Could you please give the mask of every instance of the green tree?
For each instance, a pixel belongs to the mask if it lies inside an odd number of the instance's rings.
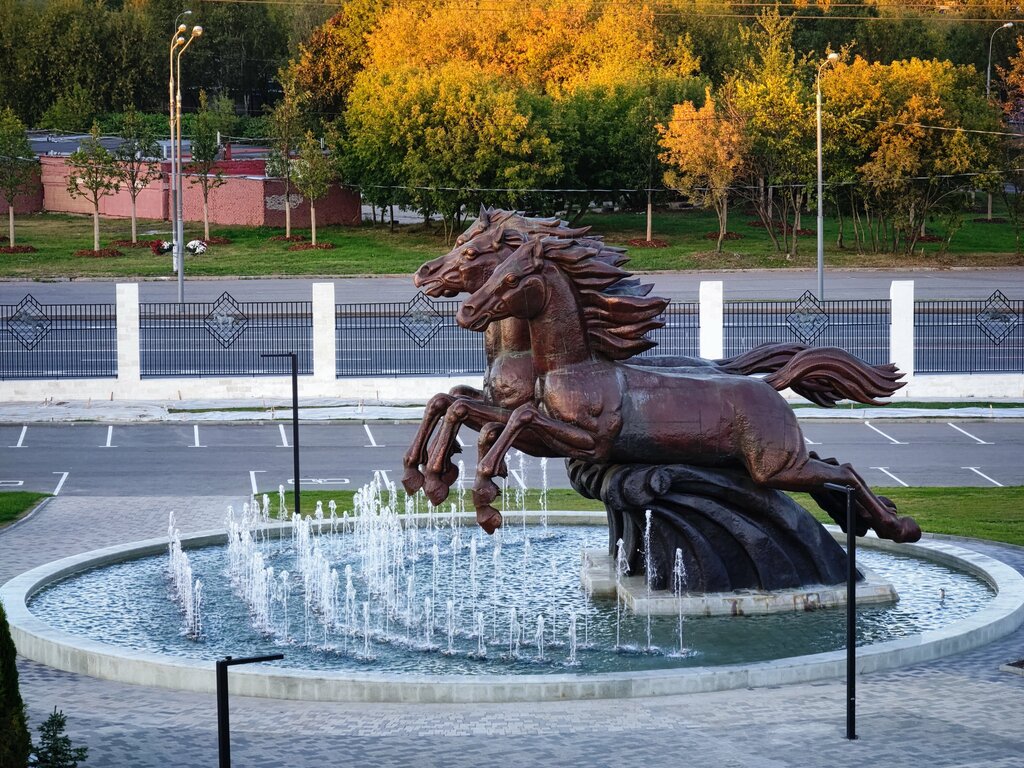
[[[303,134],[304,117],[300,108],[301,95],[293,79],[285,78],[283,85],[284,93],[283,98],[269,112],[271,135],[271,153],[267,163],[267,173],[283,179],[285,187],[284,202],[286,229],[285,237],[291,237],[291,189],[293,177],[292,156]]]
[[[67,187],[68,193],[74,198],[82,197],[87,199],[93,204],[93,215],[94,251],[100,251],[99,228],[99,209],[101,198],[115,193],[119,188],[119,171],[114,154],[105,148],[101,141],[98,125],[94,124],[89,136],[82,141],[78,149],[69,156],[67,163],[69,171]]]
[[[32,747],[31,740],[26,721],[24,705],[20,695],[16,662],[16,649],[12,639],[5,611],[0,602],[0,768],[24,768],[27,764]]]
[[[133,107],[129,107],[123,115],[120,133],[121,143],[114,152],[119,183],[124,185],[130,197],[131,203],[131,238],[133,243],[137,242],[137,199],[139,194],[153,181],[160,177],[160,166],[154,159],[159,153],[155,136],[148,122]]]
[[[206,92],[201,89],[199,97],[199,108],[191,123],[191,161],[185,166],[185,172],[191,175],[190,185],[199,187],[202,193],[203,205],[204,240],[209,240],[209,196],[211,191],[225,184],[222,171],[217,167],[219,149],[218,135],[234,116],[230,102],[220,99],[215,100],[211,107]]]
[[[316,220],[315,205],[316,201],[326,195],[334,174],[334,167],[330,158],[326,156],[319,141],[308,131],[298,150],[298,157],[294,164],[294,183],[299,192],[309,201],[311,225],[311,242],[316,245]]]
[[[15,246],[14,201],[19,194],[27,193],[37,182],[37,162],[28,139],[25,127],[9,106],[0,112],[0,193],[7,199],[9,224],[8,245]]]
[[[39,728],[40,736],[39,746],[35,748],[30,765],[34,768],[75,768],[87,759],[88,753],[88,747],[74,747],[70,738],[65,733],[67,717],[55,707],[54,711]]]
[[[70,89],[58,95],[54,102],[48,107],[40,119],[39,126],[46,129],[76,133],[85,132],[95,120],[98,113],[98,109],[93,95],[80,85],[74,84]]]

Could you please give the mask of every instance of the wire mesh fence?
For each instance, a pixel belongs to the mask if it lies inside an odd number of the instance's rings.
[[[997,290],[986,300],[915,301],[915,373],[1024,372],[1024,300],[1011,300]]]
[[[148,303],[140,305],[140,365],[142,377],[193,376],[262,376],[283,375],[290,372],[290,363],[281,359],[263,358],[262,354],[296,352],[299,374],[312,374],[312,302],[239,302],[225,292],[214,302],[192,303]]]
[[[42,304],[28,294],[19,304],[0,305],[0,379],[112,378],[117,376],[117,347],[116,306],[112,304]]]

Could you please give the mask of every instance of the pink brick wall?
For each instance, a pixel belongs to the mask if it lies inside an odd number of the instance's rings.
[[[14,207],[15,215],[22,215],[39,212],[43,210],[43,190],[42,186],[39,182],[39,175],[37,171],[35,181],[30,192],[16,196],[14,202]],[[5,196],[0,192],[0,214],[5,222],[8,212],[8,202]],[[6,232],[5,228],[1,231]]]

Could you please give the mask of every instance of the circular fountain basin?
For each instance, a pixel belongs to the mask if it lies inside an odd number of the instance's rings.
[[[372,664],[346,669],[303,669],[263,666],[238,668],[231,672],[232,690],[238,694],[309,700],[433,702],[510,701],[662,695],[788,683],[840,676],[845,673],[845,651],[837,650],[748,663],[721,663],[709,667],[703,654],[669,660],[667,668],[650,669],[650,654],[625,654],[628,668],[594,673],[589,659],[575,671],[562,665],[476,664],[460,656],[460,674],[376,671]],[[152,556],[166,556],[167,540],[159,539],[92,552],[52,563],[17,577],[0,590],[19,652],[29,658],[57,668],[117,681],[197,691],[215,691],[213,658],[201,660],[120,647],[55,628],[28,610],[32,597],[54,583],[89,570]],[[858,669],[863,672],[898,667],[973,648],[1011,632],[1024,622],[1024,579],[1010,566],[949,543],[930,539],[914,545],[900,545],[866,537],[861,545],[940,564],[975,575],[996,592],[981,608],[946,626],[858,648]],[[226,541],[224,532],[208,532],[187,537],[182,543],[192,551]],[[551,523],[602,524],[604,518],[590,513],[550,513]],[[267,643],[262,652],[282,650],[290,657],[294,652]],[[243,655],[246,649],[217,650],[217,654]],[[501,655],[501,648],[489,648],[492,658]],[[755,619],[742,618],[717,621],[751,622]],[[274,534],[291,527],[273,526]],[[444,654],[437,652],[426,656],[435,660]],[[515,666],[516,674],[502,674]],[[443,648],[443,637],[434,641]]]

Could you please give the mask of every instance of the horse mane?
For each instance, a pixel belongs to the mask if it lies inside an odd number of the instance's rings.
[[[670,301],[664,298],[647,296],[650,286],[627,280],[632,274],[620,268],[625,259],[611,258],[603,244],[590,245],[584,240],[545,238],[541,241],[544,258],[554,263],[568,278],[578,293],[589,339],[595,350],[610,360],[624,360],[656,346],[657,342],[644,337],[651,331],[664,326],[664,321],[659,319]]]

